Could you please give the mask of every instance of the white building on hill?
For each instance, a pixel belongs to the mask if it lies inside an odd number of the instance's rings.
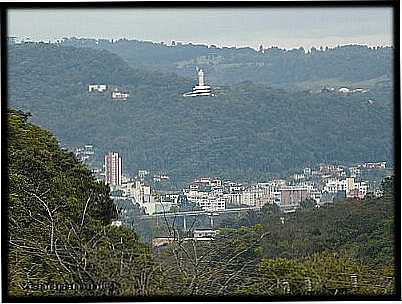
[[[114,100],[120,100],[125,101],[129,98],[129,94],[128,92],[118,91],[116,88],[113,92],[112,90],[111,98]]]
[[[106,91],[107,89],[107,85],[101,84],[92,84],[88,86],[88,92],[99,92],[101,93]]]

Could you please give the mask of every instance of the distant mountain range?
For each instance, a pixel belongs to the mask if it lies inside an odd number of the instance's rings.
[[[226,47],[220,48],[213,46],[175,43],[168,46],[164,44],[124,39],[112,41],[104,40],[68,38],[64,40],[62,45],[80,47],[87,47],[107,50],[118,55],[133,67],[142,66],[172,72],[185,77],[194,77],[195,66],[201,66],[208,76],[208,80],[217,85],[249,81],[267,84],[273,86],[282,86],[286,87],[291,84],[299,87],[306,88],[343,83],[352,84],[365,82],[372,79],[389,80],[392,74],[394,49],[390,47],[371,48],[360,45],[349,45],[332,48],[326,48],[306,50],[302,48],[287,50],[276,47],[262,48],[258,51],[251,48],[244,48]]]
[[[94,144],[100,162],[105,153],[112,150],[121,153],[125,172],[134,173],[139,169],[167,172],[176,184],[200,175],[215,175],[243,180],[261,180],[272,174],[278,175],[285,174],[290,170],[317,163],[338,161],[351,162],[382,160],[393,161],[393,117],[392,84],[389,79],[392,69],[392,48],[373,49],[357,46],[343,47],[325,51],[316,51],[306,54],[300,50],[286,51],[272,49],[259,53],[250,49],[218,49],[202,46],[163,46],[157,44],[123,40],[113,43],[71,39],[61,44],[32,43],[13,45],[9,47],[9,106],[33,113],[32,121],[52,131],[59,139],[62,145],[71,148],[86,144]],[[195,65],[202,66],[206,71],[207,84],[220,87],[215,97],[181,97],[195,84]],[[88,84],[106,84],[111,88],[129,90],[130,96],[126,102],[111,100],[110,91],[103,93],[88,93]],[[320,91],[326,81],[326,85],[349,86],[366,84],[368,91],[348,95],[333,93],[327,90]],[[199,64],[193,61],[205,56],[211,56],[212,48],[216,53],[214,64]],[[298,87],[303,82],[311,84]]]

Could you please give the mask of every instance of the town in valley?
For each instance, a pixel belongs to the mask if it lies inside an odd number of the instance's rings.
[[[312,167],[306,167],[288,176],[255,183],[244,183],[233,180],[226,180],[215,176],[211,177],[198,177],[188,183],[186,187],[182,189],[159,190],[161,184],[169,181],[171,177],[166,173],[154,172],[144,169],[138,170],[135,175],[124,171],[124,157],[116,152],[110,152],[104,156],[102,168],[92,168],[93,173],[99,181],[106,183],[111,187],[111,197],[114,201],[120,217],[111,225],[127,225],[140,219],[162,219],[167,217],[178,218],[184,231],[188,230],[186,217],[205,216],[209,218],[209,227],[193,228],[192,235],[201,235],[201,240],[211,240],[204,237],[207,232],[209,236],[217,234],[219,227],[214,226],[214,219],[229,213],[239,213],[251,210],[258,211],[266,205],[276,205],[284,214],[294,212],[305,203],[311,203],[314,208],[319,208],[324,205],[333,204],[346,199],[355,199],[362,200],[369,196],[378,198],[383,195],[381,184],[382,179],[392,176],[394,170],[386,165],[386,161],[372,162],[366,162],[355,164],[322,164]],[[86,145],[75,149],[75,155],[81,162],[89,164],[94,157],[95,151],[93,145]],[[139,217],[134,219],[132,209],[139,209]],[[156,245],[159,239],[166,239],[165,235],[159,235],[153,240]]]

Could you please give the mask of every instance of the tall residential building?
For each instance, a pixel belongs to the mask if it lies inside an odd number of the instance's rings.
[[[114,152],[109,152],[105,157],[105,183],[110,185],[112,186],[121,185],[122,183],[122,160],[118,153]]]

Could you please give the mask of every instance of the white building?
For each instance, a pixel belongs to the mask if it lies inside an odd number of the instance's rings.
[[[318,204],[322,203],[321,202],[322,193],[318,190],[317,189],[313,189],[310,193],[310,195],[311,199],[312,199]]]
[[[223,184],[223,185],[227,190],[230,193],[238,192],[242,190],[242,186],[241,184],[229,181],[225,181]]]
[[[131,181],[123,184],[118,188],[123,191],[124,196],[131,197],[135,199],[135,201],[141,204],[145,203],[149,203],[152,201],[151,188],[151,187],[147,185],[140,181],[136,180],[137,181]]]
[[[210,185],[214,187],[222,187],[222,181],[219,179],[213,179],[215,180],[211,180]]]
[[[178,206],[177,204],[173,202],[159,201],[152,201],[152,202],[141,204],[139,205],[143,208],[144,208],[145,213],[151,215],[157,213],[167,213],[171,212],[171,208],[173,207],[177,207]]]
[[[261,207],[266,204],[272,201],[272,195],[276,188],[275,184],[269,183],[257,183],[257,184],[246,187],[241,194],[241,204],[254,207]]]
[[[168,202],[169,201],[170,201],[176,204],[178,204],[179,196],[181,196],[177,193],[167,193],[169,194],[165,194],[164,196]]]
[[[111,226],[115,226],[118,227],[122,226],[122,221],[118,220],[114,220],[116,221],[112,221]]]
[[[312,172],[311,168],[307,167],[305,169],[304,167],[303,173],[306,177],[307,176],[311,175],[311,170]]]
[[[339,88],[338,91],[341,95],[342,94],[346,95],[352,92],[351,91],[349,88],[343,87],[341,88]]]
[[[121,100],[125,101],[129,98],[129,94],[130,93],[121,91],[115,90],[111,92],[111,98],[114,100]]]
[[[241,204],[242,193],[226,193],[222,195],[227,205],[228,204],[238,206],[242,205]]]
[[[323,188],[323,192],[335,194],[339,191],[345,191],[347,198],[358,198],[363,199],[366,195],[368,190],[368,186],[366,182],[361,181],[356,183],[354,177],[350,177],[341,180],[335,179],[329,179]]]
[[[86,145],[83,147],[76,148],[75,152],[75,156],[76,156],[78,160],[84,163],[91,159],[94,155],[94,150],[92,145]]]
[[[302,180],[306,178],[304,174],[303,172],[303,174],[299,173],[296,173],[292,175],[292,179],[294,179],[296,181]]]
[[[200,178],[195,180],[194,183],[195,184],[203,184],[204,186],[209,185],[207,186],[211,186],[212,182],[212,179],[209,177],[202,177]]]
[[[178,205],[177,199],[178,195],[171,195],[172,200],[166,201],[161,198],[157,201],[152,194],[151,187],[143,183],[142,181],[137,180],[126,182],[116,188],[123,191],[123,196],[132,199],[133,203],[138,203],[140,207],[144,210],[145,214],[151,215],[157,213],[171,212],[171,207],[177,207]]]
[[[345,191],[346,195],[355,188],[355,182],[353,177],[349,177],[341,180],[337,179],[329,179],[325,185],[323,189],[324,192],[332,193],[336,193],[339,191]]]
[[[362,165],[363,168],[370,169],[385,169],[386,167],[386,162],[367,162]]]
[[[141,179],[143,179],[150,173],[146,170],[139,170],[138,173],[138,177]]]
[[[171,179],[170,178],[168,175],[163,175],[163,174],[161,175],[154,175],[153,177],[153,181],[156,182],[165,182]]]
[[[182,95],[185,97],[204,96],[214,96],[214,95],[211,90],[211,87],[204,84],[204,71],[203,73],[202,69],[198,69],[197,73],[198,75],[198,85],[194,86],[192,92],[186,93]]]
[[[222,198],[205,197],[201,198],[196,202],[198,206],[199,206],[203,209],[201,210],[210,211],[221,211],[225,210],[225,200]]]
[[[283,187],[286,186],[286,180],[280,179],[275,179],[277,180],[273,180],[269,183],[272,183],[273,186],[277,188]]]
[[[194,229],[193,233],[193,237],[196,238],[213,237],[214,237],[218,234],[218,230],[208,229]]]
[[[218,188],[217,191],[212,190],[208,191],[200,191],[197,189],[193,189],[185,189],[184,193],[185,193],[189,202],[197,205],[204,210],[209,211],[214,211],[225,210],[226,206],[226,203],[222,192],[221,194]]]
[[[88,91],[91,92],[99,92],[101,93],[106,91],[107,89],[107,85],[102,84],[98,85],[100,84],[92,84],[88,86]]]
[[[368,185],[367,183],[362,181],[362,182],[357,183],[356,187],[358,190],[358,197],[362,199],[365,197],[368,191]]]
[[[354,189],[348,193],[347,194],[346,196],[349,198],[355,198],[364,199],[366,195],[368,190],[368,186],[366,182],[361,181],[354,184]]]
[[[383,190],[381,189],[376,189],[374,193],[375,197],[378,197],[376,198],[381,197],[383,196]]]
[[[359,167],[349,167],[350,177],[356,177],[360,175],[361,173],[361,171]]]

